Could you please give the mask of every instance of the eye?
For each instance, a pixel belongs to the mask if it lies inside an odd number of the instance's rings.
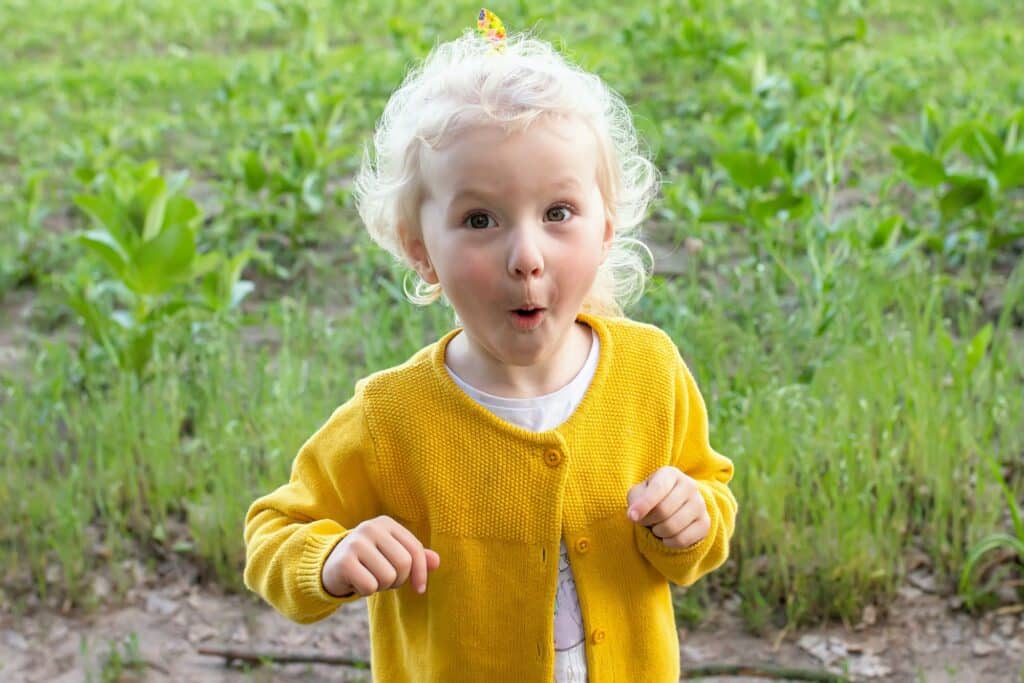
[[[477,212],[467,216],[463,224],[475,229],[485,229],[491,226],[493,219],[486,213]]]
[[[549,208],[546,213],[546,220],[553,222],[564,222],[569,220],[572,216],[572,211],[570,207],[562,205]]]

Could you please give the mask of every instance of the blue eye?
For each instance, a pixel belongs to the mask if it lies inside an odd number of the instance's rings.
[[[566,206],[556,206],[547,210],[546,215],[546,220],[553,222],[564,222],[569,220],[572,215],[570,208]]]
[[[474,229],[485,229],[491,226],[492,220],[490,216],[484,213],[472,213],[463,223]]]

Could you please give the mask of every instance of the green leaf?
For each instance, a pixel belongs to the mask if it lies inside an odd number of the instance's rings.
[[[934,187],[946,180],[947,175],[943,164],[941,160],[932,156],[925,152],[903,145],[896,145],[891,148],[891,153],[900,163],[902,172],[915,184],[924,187]]]
[[[990,169],[998,168],[1003,153],[1001,141],[989,128],[979,121],[968,121],[955,126],[944,135],[938,145],[940,152],[943,156],[953,149],[959,147],[961,151],[974,161]]]
[[[318,174],[312,173],[305,178],[302,184],[301,198],[311,213],[318,214],[322,212],[324,203],[318,187]]]
[[[726,171],[735,184],[744,189],[751,190],[758,188],[768,188],[776,178],[785,178],[785,171],[779,163],[770,157],[763,157],[751,151],[740,150],[720,154],[715,159]]]
[[[166,185],[162,178],[157,178],[150,181],[156,191],[147,204],[143,235],[142,234],[143,241],[148,241],[154,238],[162,229],[164,222],[168,196]]]
[[[743,224],[749,218],[733,207],[720,200],[716,200],[700,206],[697,218],[701,223],[718,223]]]
[[[83,245],[102,259],[116,276],[121,277],[127,265],[129,258],[127,253],[121,244],[108,232],[104,230],[93,230],[78,235],[77,240]]]
[[[997,177],[1001,187],[1005,189],[1024,187],[1024,152],[1015,152],[1004,156],[997,171]]]
[[[94,195],[77,195],[74,199],[75,204],[91,217],[96,224],[119,239],[123,239],[125,234],[123,214],[117,205],[105,197]]]
[[[250,151],[245,156],[243,160],[243,167],[244,179],[246,186],[250,191],[255,192],[259,191],[265,184],[267,179],[267,174],[260,155],[257,151]]]
[[[313,134],[311,130],[308,126],[303,126],[294,130],[293,137],[293,156],[295,161],[300,168],[307,171],[311,171],[317,169],[317,148]]]
[[[940,211],[944,219],[948,220],[961,210],[976,204],[986,197],[989,187],[987,182],[983,179],[972,176],[960,175],[948,176],[950,186],[940,199]]]
[[[756,201],[751,204],[751,212],[760,219],[775,218],[784,212],[788,218],[797,218],[806,214],[811,208],[811,202],[809,196],[796,194],[784,191],[776,195],[763,200]]]
[[[193,231],[187,226],[177,224],[168,226],[153,239],[141,245],[133,256],[133,264],[136,277],[134,283],[137,291],[147,294],[159,294],[165,292],[177,283],[190,275],[193,261],[196,255],[195,237]]]
[[[890,248],[897,242],[903,226],[903,218],[899,215],[893,215],[879,222],[869,240],[869,246],[873,249],[878,249],[884,247]]]
[[[1003,532],[997,532],[985,537],[971,548],[965,559],[964,565],[960,578],[959,587],[961,594],[967,596],[970,585],[970,579],[977,564],[984,555],[993,550],[1003,547],[1011,549],[1020,557],[1024,557],[1024,540],[1015,537]]]
[[[991,339],[993,331],[993,325],[990,323],[984,326],[972,339],[968,344],[965,355],[965,376],[970,377],[983,357]]]
[[[200,222],[201,212],[195,201],[186,196],[180,195],[176,195],[168,199],[165,211],[165,217],[164,222],[165,226],[179,225],[191,228],[193,228]]]

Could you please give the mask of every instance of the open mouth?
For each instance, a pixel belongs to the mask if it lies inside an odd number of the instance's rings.
[[[540,307],[528,307],[524,308],[513,309],[511,313],[513,320],[518,328],[523,329],[531,329],[540,324],[546,310]]]

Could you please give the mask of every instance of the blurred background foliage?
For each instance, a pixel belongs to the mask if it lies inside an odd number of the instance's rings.
[[[623,93],[664,180],[643,234],[658,256],[648,294],[628,312],[669,331],[697,376],[709,405],[714,445],[735,460],[741,512],[731,561],[721,572],[677,596],[680,617],[694,620],[724,595],[737,594],[752,630],[829,618],[855,619],[867,605],[884,606],[910,571],[926,571],[974,610],[1018,600],[1024,531],[1018,512],[1024,474],[1024,73],[1017,66],[1024,44],[1019,8],[997,1],[743,0],[589,4],[521,1],[493,7],[513,30],[530,28]],[[453,2],[76,0],[56,4],[9,0],[0,7],[0,417],[0,508],[0,600],[20,610],[40,603],[95,607],[93,578],[102,574],[123,591],[132,579],[120,560],[144,556],[151,569],[171,560],[199,565],[206,580],[241,589],[243,515],[253,497],[285,480],[296,449],[366,373],[399,362],[453,324],[445,308],[416,309],[401,294],[402,271],[365,236],[351,202],[351,180],[384,102],[412,63],[471,25],[478,7]]]

